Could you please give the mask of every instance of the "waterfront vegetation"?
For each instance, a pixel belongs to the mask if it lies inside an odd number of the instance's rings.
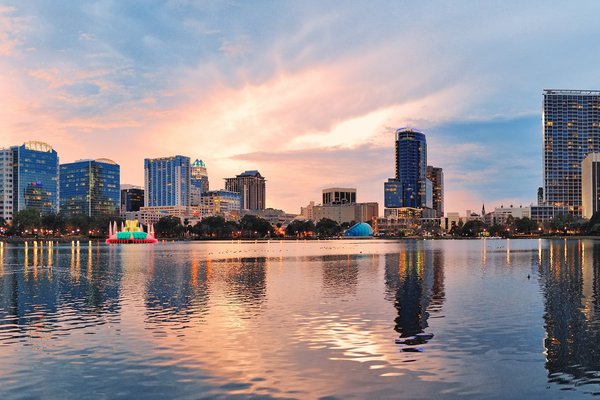
[[[187,218],[182,221],[178,218],[169,216],[161,218],[153,225],[158,238],[181,239],[297,238],[335,238],[343,234],[354,222],[340,224],[333,220],[325,218],[315,224],[311,221],[295,220],[284,226],[280,223],[273,225],[265,219],[252,215],[246,215],[238,221],[228,220],[221,216],[209,216],[192,225]],[[600,235],[600,213],[596,213],[589,221],[569,214],[561,214],[549,221],[538,223],[528,218],[515,218],[508,216],[504,222],[488,224],[478,219],[458,223],[447,232],[443,231],[440,226],[430,221],[425,222],[416,229],[411,229],[410,234],[401,230],[390,232],[385,237],[442,237],[463,238],[486,237],[519,237],[565,235],[580,235],[595,236]],[[119,225],[123,222],[122,218],[115,216],[89,217],[84,215],[78,215],[67,217],[61,214],[42,215],[35,209],[26,209],[15,214],[12,225],[0,217],[0,233],[6,237],[79,237],[102,238],[107,237],[109,223],[115,221]]]

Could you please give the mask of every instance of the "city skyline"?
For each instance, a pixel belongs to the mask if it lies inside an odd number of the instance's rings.
[[[0,86],[10,102],[0,110],[0,139],[5,147],[36,139],[53,145],[64,164],[83,158],[109,157],[122,166],[122,182],[143,186],[143,159],[180,154],[204,160],[218,189],[223,178],[254,168],[269,178],[267,206],[296,212],[310,200],[318,200],[323,187],[357,187],[361,200],[383,203],[382,182],[392,175],[394,130],[407,125],[428,133],[428,164],[444,168],[446,212],[480,208],[482,202],[491,206],[536,203],[536,188],[542,185],[542,90],[547,88],[597,89],[600,73],[595,67],[600,57],[589,39],[600,33],[594,18],[600,7],[591,1],[545,8],[543,2],[510,2],[494,5],[434,2],[426,4],[353,3],[310,3],[258,2],[250,4],[173,1],[147,3],[142,12],[137,5],[105,1],[76,5],[7,1],[0,8]],[[288,176],[293,176],[302,191],[290,190]],[[570,22],[569,30],[555,30],[556,25]]]

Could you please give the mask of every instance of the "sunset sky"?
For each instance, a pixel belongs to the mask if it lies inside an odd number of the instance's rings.
[[[311,200],[320,201],[320,189],[333,186],[357,187],[359,201],[378,201],[383,209],[383,182],[394,175],[394,129],[408,125],[427,133],[428,163],[445,169],[446,212],[485,208],[533,203],[541,180],[541,95],[543,88],[572,89],[600,89],[599,2],[504,1],[500,2],[420,1],[141,1],[107,0],[85,1],[0,0],[0,148],[36,139],[47,142],[57,150],[62,163],[84,158],[111,158],[121,165],[121,182],[143,185],[143,158],[180,154],[206,161],[212,190],[224,187],[223,179],[256,168],[267,178],[267,206],[296,212]]]

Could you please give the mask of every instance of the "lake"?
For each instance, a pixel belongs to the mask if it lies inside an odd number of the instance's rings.
[[[0,247],[0,399],[237,398],[385,398],[418,399],[589,398],[600,393],[600,241],[555,239],[491,240],[371,240],[160,243],[156,245],[105,245],[94,242],[5,244]]]

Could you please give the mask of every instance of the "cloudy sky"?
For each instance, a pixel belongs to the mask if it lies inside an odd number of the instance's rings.
[[[600,89],[600,23],[600,2],[508,1],[497,2],[455,1],[282,1],[105,0],[87,1],[0,0],[0,146],[19,144],[27,140],[43,140],[56,148],[63,163],[82,158],[110,158],[121,164],[122,183],[143,184],[143,158],[180,154],[202,159],[207,165],[212,189],[223,188],[223,178],[256,168],[267,178],[268,206],[296,212],[310,200],[319,201],[321,188],[333,186],[357,187],[359,201],[383,201],[383,182],[394,175],[394,128],[408,126],[419,128],[428,136],[428,163],[445,169],[446,212],[511,204],[531,204],[541,183],[541,95],[543,88]]]

